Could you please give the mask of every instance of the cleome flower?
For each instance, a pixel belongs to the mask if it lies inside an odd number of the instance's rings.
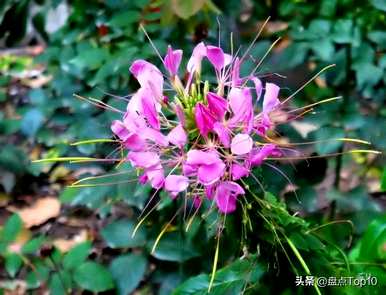
[[[126,159],[140,172],[139,182],[148,183],[155,189],[167,191],[172,199],[183,193],[192,200],[194,206],[200,206],[205,198],[215,202],[219,211],[224,214],[234,212],[238,198],[242,198],[245,193],[243,188],[238,182],[241,178],[249,176],[253,168],[260,165],[270,156],[280,157],[282,153],[277,145],[269,142],[264,143],[267,131],[275,126],[270,114],[281,107],[278,97],[280,88],[271,82],[264,85],[257,76],[240,77],[240,67],[243,61],[239,57],[224,53],[220,47],[200,43],[195,47],[187,65],[187,78],[183,82],[178,75],[183,52],[169,46],[163,61],[168,76],[167,81],[156,66],[144,60],[135,60],[129,70],[138,81],[140,86],[127,105],[127,109],[121,120],[113,121],[111,125],[112,132],[118,137],[127,153]],[[201,65],[204,61],[210,63],[216,76],[216,83],[211,86],[208,81],[201,81]],[[165,84],[170,84],[174,92],[173,97],[164,95]],[[262,109],[257,113],[254,103],[259,100],[263,94]],[[176,114],[175,118],[170,118],[170,114]]]

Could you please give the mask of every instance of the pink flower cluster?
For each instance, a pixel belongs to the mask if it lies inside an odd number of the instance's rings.
[[[243,187],[238,182],[241,178],[249,176],[253,167],[261,165],[269,156],[279,157],[281,154],[276,144],[256,142],[265,138],[266,133],[273,125],[270,114],[280,106],[278,85],[266,83],[264,88],[261,81],[255,76],[240,77],[240,67],[243,61],[238,57],[224,53],[221,48],[200,43],[195,47],[187,65],[187,78],[182,82],[178,76],[178,72],[182,58],[182,50],[174,50],[169,46],[163,62],[168,74],[167,80],[158,68],[145,60],[136,60],[129,69],[141,86],[128,103],[127,110],[121,121],[113,121],[111,128],[114,134],[119,138],[127,152],[127,160],[142,173],[139,179],[140,183],[149,183],[154,189],[167,191],[173,199],[179,194],[185,192],[187,197],[192,198],[195,206],[199,206],[204,198],[215,201],[220,212],[229,213],[236,209],[237,199],[246,193]],[[213,65],[217,83],[211,86],[209,82],[200,80],[201,65],[205,58]],[[172,99],[166,95],[165,85],[170,84],[174,90]],[[255,113],[255,103],[263,96],[261,112]],[[170,114],[177,115],[170,118]]]

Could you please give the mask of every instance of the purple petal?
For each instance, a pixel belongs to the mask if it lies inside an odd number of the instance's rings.
[[[150,125],[155,129],[159,130],[160,128],[160,123],[158,119],[158,115],[156,110],[155,105],[153,102],[149,97],[150,96],[145,96],[143,97],[142,98],[142,111],[144,116],[147,120]]]
[[[200,71],[201,67],[202,58],[206,56],[207,54],[207,50],[205,44],[202,42],[196,45],[196,46],[193,50],[192,55],[188,62],[187,67],[188,72],[193,73],[191,72]]]
[[[155,189],[160,189],[164,184],[164,179],[165,181],[164,175],[164,171],[161,165],[159,164],[146,169],[146,175],[151,184],[151,186]]]
[[[217,135],[220,141],[224,146],[224,147],[229,148],[230,146],[230,133],[229,129],[225,127],[222,123],[218,122],[217,121],[214,125],[213,130]]]
[[[225,164],[220,160],[210,165],[201,165],[198,169],[198,174],[197,172],[199,182],[204,185],[211,185],[218,181],[223,175],[225,170]]]
[[[214,198],[215,194],[216,186],[214,185],[207,185],[209,186],[205,186],[205,194],[208,199],[211,200]]]
[[[280,104],[280,102],[278,98],[278,95],[280,88],[276,85],[272,83],[266,83],[265,87],[265,91],[263,103],[263,112],[267,113],[270,112],[276,107]]]
[[[245,194],[245,193],[241,186],[238,184],[234,182],[229,181],[225,181],[225,182],[220,183],[217,189],[216,194],[216,203],[219,209],[219,211],[225,214],[230,213],[236,210],[236,206],[237,196],[241,194]]]
[[[144,60],[135,60],[130,68],[130,72],[133,74],[140,84],[142,88],[146,88],[150,90],[154,97],[157,101],[161,101],[163,97],[162,93],[163,91],[163,84],[164,80],[162,74],[157,67],[150,63]]]
[[[130,132],[128,131],[123,123],[123,122],[116,120],[115,119],[112,123],[111,128],[112,132],[119,137],[119,139],[123,140],[123,141],[127,139],[130,135]]]
[[[247,134],[238,134],[232,139],[231,146],[231,150],[232,154],[237,155],[241,155],[249,153],[252,149],[253,145],[253,141],[251,137]]]
[[[255,86],[256,95],[257,99],[255,100],[259,101],[260,98],[262,93],[263,88],[261,80],[256,77],[252,77],[251,79],[253,82]]]
[[[216,116],[217,120],[222,120],[224,117],[225,113],[227,109],[227,101],[222,97],[212,92],[208,92],[207,96],[206,96],[208,103],[208,110]]]
[[[220,47],[212,46],[207,46],[207,57],[217,71],[221,70],[224,66],[225,62],[224,52],[223,51]]]
[[[253,155],[251,157],[250,161],[253,166],[257,166],[262,164],[263,161],[273,153],[274,153],[276,149],[276,145],[272,144],[265,144],[261,149],[254,151]]]
[[[243,166],[239,164],[235,163],[233,163],[231,169],[232,180],[237,180],[250,174],[250,170]]]
[[[134,133],[132,133],[125,139],[124,144],[126,148],[131,150],[134,151],[144,151],[146,148],[146,143],[138,134]]]
[[[169,141],[170,142],[175,145],[181,147],[182,147],[186,144],[187,140],[187,135],[184,129],[181,124],[180,124],[171,130],[167,137]]]
[[[160,131],[150,128],[142,128],[138,133],[141,137],[147,140],[149,140],[159,145],[164,147],[168,146],[169,143],[167,137],[160,132]]]
[[[151,152],[129,152],[127,156],[131,163],[134,167],[147,168],[157,165],[160,163],[160,159],[157,153]]]
[[[181,62],[182,56],[182,50],[174,50],[174,52],[172,48],[169,44],[167,51],[167,53],[164,59],[164,63],[165,67],[169,72],[170,75],[173,76],[177,74],[179,66]]]
[[[192,166],[203,165],[209,165],[217,162],[220,161],[218,154],[214,152],[206,152],[201,150],[197,150],[193,149],[194,150],[190,150],[187,154],[187,158],[186,162],[187,164]]]
[[[232,71],[231,83],[231,87],[238,87],[241,85],[242,81],[240,78],[240,61],[238,57],[237,57],[234,62],[233,64]]]
[[[178,193],[187,189],[189,185],[189,180],[187,177],[180,175],[170,175],[165,178],[164,188],[166,190],[173,193]]]
[[[188,176],[194,176],[196,174],[197,170],[197,166],[193,166],[186,163],[183,163],[182,168],[184,176],[190,177]]]
[[[233,117],[230,120],[230,126],[238,126],[241,122],[244,126],[244,129],[249,133],[253,126],[253,112],[252,97],[249,89],[247,88],[242,89],[236,88],[232,88],[228,96],[229,100],[229,104],[231,109],[233,113]]]
[[[198,128],[200,132],[200,134],[206,137],[209,132],[209,131],[213,130],[213,127],[216,120],[214,116],[210,113],[209,109],[201,103],[197,103],[195,109],[195,121]]]
[[[195,209],[197,209],[201,206],[202,202],[202,199],[198,196],[197,195],[193,197],[193,205]]]
[[[186,123],[185,116],[183,109],[181,106],[182,105],[176,104],[175,107],[175,111],[178,119],[182,126],[185,127]]]

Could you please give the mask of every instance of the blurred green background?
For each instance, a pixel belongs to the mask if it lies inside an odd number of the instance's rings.
[[[217,44],[220,35],[222,47],[230,52],[230,32],[236,49],[246,50],[268,16],[269,21],[246,62],[246,71],[259,61],[277,37],[281,39],[261,66],[258,75],[265,81],[273,81],[282,87],[281,95],[286,98],[325,65],[337,64],[309,85],[292,100],[292,107],[300,107],[332,96],[342,96],[342,100],[320,106],[296,123],[281,127],[280,134],[296,142],[348,137],[371,141],[371,149],[385,152],[386,146],[386,74],[386,1],[325,0],[315,1],[297,0],[271,1],[235,0],[116,0],[94,1],[30,0],[2,0],[0,6],[0,223],[0,286],[6,294],[42,293],[47,289],[53,294],[99,292],[129,294],[171,294],[176,287],[175,294],[205,294],[207,287],[201,273],[210,273],[215,244],[197,223],[181,240],[180,229],[172,229],[161,241],[155,253],[150,253],[152,243],[176,208],[166,196],[159,196],[163,210],[156,210],[149,223],[132,239],[130,233],[151,192],[150,188],[131,183],[78,189],[65,187],[83,176],[102,174],[112,169],[110,165],[53,163],[47,164],[31,164],[31,160],[50,157],[81,156],[105,157],[115,148],[108,144],[70,146],[72,142],[86,139],[111,137],[109,126],[116,115],[75,98],[73,94],[97,98],[115,107],[125,109],[126,101],[121,98],[135,91],[137,84],[127,70],[134,59],[142,58],[161,65],[155,53],[138,25],[143,25],[159,51],[164,54],[168,44],[183,49],[185,60],[197,42]],[[331,263],[315,256],[313,251],[329,251],[347,259],[334,264],[351,264],[350,274],[370,273],[378,278],[378,286],[386,285],[386,217],[384,213],[386,184],[385,160],[382,155],[356,154],[296,162],[282,167],[293,183],[299,202],[289,188],[287,181],[268,169],[260,170],[266,188],[278,197],[291,215],[297,212],[307,226],[327,224],[320,233],[323,244],[313,243],[292,230],[291,238],[309,260],[312,274],[323,275],[324,267]],[[247,294],[308,294],[313,288],[295,288],[295,273],[272,241],[262,234],[256,243],[262,248],[250,250],[258,264],[228,264],[243,254],[236,241],[222,248],[221,269],[214,294],[239,294],[247,276],[252,287],[244,290]],[[337,141],[315,145],[303,151],[307,156],[347,151],[354,146]],[[328,294],[378,294],[375,289],[331,288]],[[31,220],[40,215],[47,219]]]

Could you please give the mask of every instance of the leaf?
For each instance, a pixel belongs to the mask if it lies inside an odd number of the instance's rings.
[[[382,79],[383,75],[383,70],[380,68],[371,63],[362,63],[364,64],[359,64],[355,65],[356,74],[357,86],[360,90],[366,86],[373,86],[375,85]]]
[[[176,233],[168,233],[163,235],[158,244],[152,256],[160,260],[180,262],[186,261],[192,258],[200,255],[191,242],[184,239]],[[150,241],[149,246],[153,247],[155,241]]]
[[[138,11],[132,10],[127,10],[129,11],[120,12],[116,14],[113,15],[110,19],[108,23],[109,26],[114,27],[125,27],[129,26],[133,23],[135,23],[139,21],[141,17],[140,13]]]
[[[75,269],[73,276],[74,281],[82,288],[89,291],[96,292],[101,292],[109,290],[114,288],[114,284],[113,279],[110,273],[105,267],[100,264],[93,262],[85,262]]]
[[[362,238],[360,251],[359,256],[363,261],[376,261],[381,258],[379,253],[386,252],[384,248],[386,243],[386,216],[376,219],[371,222]],[[385,256],[385,254],[382,255]]]
[[[186,19],[196,14],[204,5],[206,1],[207,0],[171,0],[171,6],[176,15],[184,19]]]
[[[6,222],[2,230],[1,229],[0,240],[8,243],[14,241],[21,230],[22,228],[22,221],[19,215],[15,214],[13,214]]]
[[[67,272],[61,271],[59,275],[59,273],[53,273],[50,279],[49,283],[50,295],[66,295],[70,293],[69,291],[71,288],[71,275]]]
[[[384,0],[370,0],[371,4],[376,8],[383,11],[386,11],[386,1]]]
[[[118,293],[123,295],[127,294],[131,294],[139,284],[143,277],[146,271],[147,265],[147,261],[145,257],[140,255],[130,254],[128,255],[123,255],[116,258],[112,261],[109,268],[112,275],[116,283],[118,289]]]
[[[28,136],[33,137],[42,125],[44,121],[44,116],[42,112],[38,109],[36,108],[32,108],[34,109],[29,110],[23,117],[20,128],[23,133]]]
[[[60,212],[60,203],[58,199],[54,197],[47,197],[45,198],[39,199],[30,207],[25,208],[17,210],[16,211],[20,216],[26,228],[30,228],[33,226],[41,225],[51,218],[57,217]]]
[[[235,294],[241,294],[244,287],[248,282],[256,283],[263,274],[263,270],[257,263],[254,256],[243,260],[239,260],[221,269],[216,272],[214,282],[211,288],[210,295]],[[172,294],[175,295],[186,295],[193,294],[197,295],[202,294],[208,294],[208,290],[210,277],[206,274],[202,274],[195,277],[190,278],[179,286]]]
[[[111,248],[123,248],[136,247],[143,246],[146,241],[146,234],[142,226],[139,229],[133,238],[132,235],[135,225],[133,221],[126,219],[123,219],[112,222],[102,229],[101,234],[107,244]]]
[[[91,242],[87,241],[79,244],[75,246],[64,256],[63,263],[63,267],[66,269],[70,269],[74,268],[79,265],[79,264],[84,262],[87,258],[91,249]]]
[[[334,140],[334,139],[346,137],[345,136],[343,129],[334,127],[325,126],[311,133],[315,136],[316,141],[317,140],[331,140],[329,141],[324,141],[315,145],[316,151],[320,154],[324,154],[333,152],[337,151],[340,146],[343,145],[341,141]]]
[[[30,240],[26,243],[23,246],[21,250],[23,254],[32,254],[37,252],[43,244],[45,242],[45,238],[44,236],[40,236]]]
[[[386,191],[386,165],[383,169],[383,173],[381,181],[381,189],[383,192]]]
[[[17,273],[22,265],[23,263],[22,259],[21,259],[20,255],[19,255],[15,253],[9,253],[5,258],[5,267],[9,275],[13,278],[14,278]]]
[[[354,37],[353,24],[353,20],[351,19],[338,19],[335,23],[333,29],[332,37],[335,42],[341,44],[347,43],[351,43],[353,41]]]

